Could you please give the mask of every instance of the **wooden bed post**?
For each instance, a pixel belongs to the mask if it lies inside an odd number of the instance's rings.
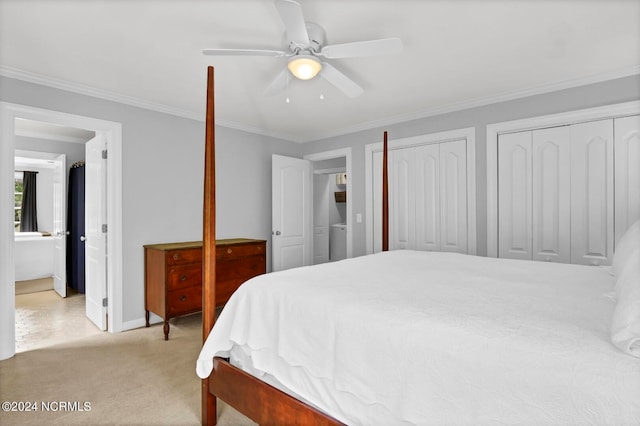
[[[203,249],[202,253],[203,265],[203,288],[202,299],[203,345],[213,326],[215,321],[215,298],[216,289],[215,274],[216,270],[215,223],[216,204],[215,199],[215,132],[214,109],[214,68],[209,65],[207,79],[205,150],[204,193],[203,218]],[[202,425],[215,425],[217,420],[216,397],[209,392],[209,378],[201,380],[202,420]]]
[[[389,251],[389,215],[388,192],[388,154],[387,135],[387,131],[384,131],[383,142],[383,159],[382,180],[383,178],[382,187],[382,251]]]

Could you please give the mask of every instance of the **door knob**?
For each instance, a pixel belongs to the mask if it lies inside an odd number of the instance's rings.
[[[86,237],[83,235],[80,236],[80,241],[84,241],[82,242],[86,241]]]
[[[276,236],[281,235],[281,232],[279,231],[275,231],[275,235],[278,235]]]

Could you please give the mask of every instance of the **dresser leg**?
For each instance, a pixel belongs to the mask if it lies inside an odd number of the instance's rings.
[[[164,334],[164,340],[168,340],[168,337],[170,328],[168,320],[166,320],[165,319],[163,328]]]
[[[150,315],[149,310],[145,310],[145,319],[146,323],[145,325],[147,328],[150,327],[150,321],[149,323],[150,317]]]

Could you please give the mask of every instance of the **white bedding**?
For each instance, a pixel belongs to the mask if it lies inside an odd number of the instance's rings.
[[[623,353],[610,343],[610,327],[614,301],[605,295],[614,289],[613,279],[607,271],[596,267],[478,257],[447,253],[393,251],[315,266],[262,275],[243,284],[226,305],[202,349],[196,366],[199,377],[209,376],[213,356],[228,356],[231,350],[249,353],[255,368],[275,378],[293,392],[345,423],[366,425],[425,424],[640,424],[640,360]]]

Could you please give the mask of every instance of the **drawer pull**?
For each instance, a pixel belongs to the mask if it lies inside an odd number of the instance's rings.
[[[181,281],[185,281],[187,278],[187,276],[183,274],[184,275],[181,275],[180,279]]]
[[[176,260],[179,258],[179,255],[176,253],[173,254],[173,259]]]
[[[227,251],[228,254],[231,254],[233,250],[230,248],[228,248]]]
[[[186,296],[185,295],[181,295],[180,297],[180,301],[184,301],[186,300]]]

